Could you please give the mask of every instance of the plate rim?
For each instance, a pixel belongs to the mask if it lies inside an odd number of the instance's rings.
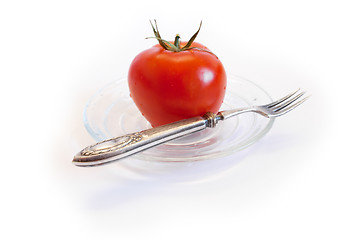
[[[269,132],[275,122],[275,118],[269,118],[269,122],[267,124],[261,132],[249,138],[243,146],[236,148],[230,148],[222,154],[218,153],[214,153],[210,156],[208,158],[204,158],[204,156],[196,156],[192,157],[190,161],[188,160],[182,160],[178,158],[172,157],[167,157],[163,160],[156,157],[145,155],[139,153],[130,157],[136,157],[136,159],[151,162],[172,162],[176,163],[183,162],[194,162],[202,160],[207,160],[217,158],[225,157],[231,155],[235,153],[243,150],[249,147],[262,138]],[[95,141],[103,141],[106,137],[102,137],[95,131],[90,126],[87,114],[89,107],[95,98],[99,96],[102,91],[106,90],[112,86],[115,86],[122,83],[127,81],[127,76],[125,76],[112,81],[106,84],[95,92],[89,99],[86,104],[83,111],[83,122],[85,127],[87,131],[90,135]],[[254,86],[268,97],[270,101],[274,101],[271,97],[262,87],[255,83],[244,77],[232,74],[227,74],[227,79],[240,79]]]

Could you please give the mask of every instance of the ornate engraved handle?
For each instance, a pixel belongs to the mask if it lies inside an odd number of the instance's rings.
[[[78,153],[73,159],[73,163],[78,166],[96,166],[112,162],[126,157],[163,143],[183,136],[192,133],[205,129],[207,127],[213,127],[216,125],[217,119],[215,114],[210,113],[202,117],[196,117],[179,121],[177,122],[154,128],[106,140],[87,147]]]

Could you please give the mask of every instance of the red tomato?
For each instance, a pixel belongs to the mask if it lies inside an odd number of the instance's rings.
[[[159,43],[151,48],[140,53],[131,63],[128,75],[128,81],[131,97],[142,114],[151,124],[154,127],[166,124],[187,118],[204,115],[207,112],[217,113],[223,101],[226,88],[226,74],[223,66],[219,59],[204,46],[194,41],[191,45],[191,49],[177,52],[166,50]],[[182,48],[187,42],[179,44]]]

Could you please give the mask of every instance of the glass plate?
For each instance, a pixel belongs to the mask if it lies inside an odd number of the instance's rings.
[[[214,128],[209,128],[204,130],[158,146],[132,156],[134,158],[143,160],[167,162],[188,162],[221,157],[228,155],[241,150],[247,147],[261,138],[269,131],[275,119],[269,119],[254,113],[246,113],[221,122]],[[97,92],[89,101],[85,108],[83,117],[85,126],[89,133],[96,141],[100,141],[122,135],[143,130],[152,127],[141,114],[130,97],[126,78],[113,82]],[[271,97],[262,89],[258,86],[250,81],[243,78],[230,75],[227,80],[227,91],[221,110],[265,104],[272,101]]]

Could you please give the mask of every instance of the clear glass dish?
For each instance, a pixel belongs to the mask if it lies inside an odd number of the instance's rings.
[[[255,113],[246,113],[219,123],[215,128],[207,129],[172,141],[147,150],[138,154],[133,155],[132,158],[158,162],[189,162],[201,160],[217,158],[232,154],[245,148],[257,141],[267,133],[273,124],[274,119],[268,119]],[[141,114],[130,97],[126,78],[113,82],[98,91],[89,101],[86,106],[83,114],[85,127],[93,138],[97,141],[100,141],[122,135],[143,130],[152,127]],[[221,110],[264,104],[272,102],[271,97],[261,88],[250,81],[243,78],[230,75],[228,78],[226,95]]]

